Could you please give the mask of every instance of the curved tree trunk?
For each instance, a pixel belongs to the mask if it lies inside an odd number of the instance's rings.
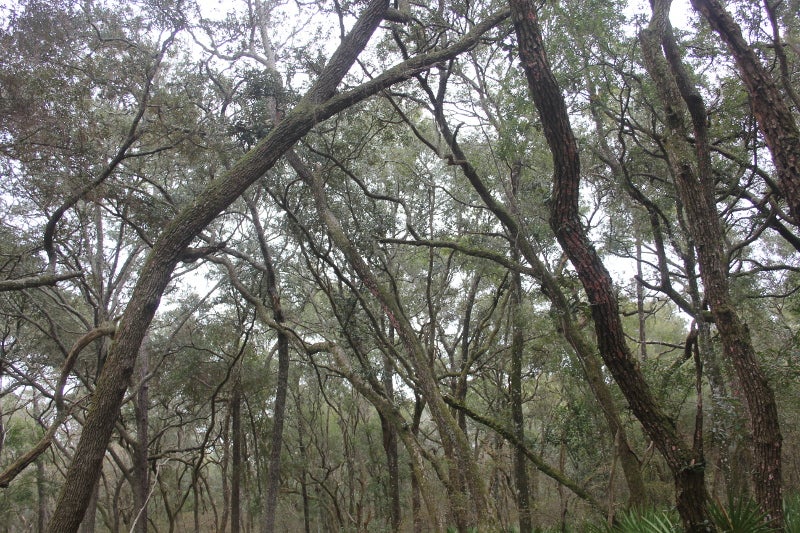
[[[618,302],[611,278],[591,243],[581,222],[579,211],[580,173],[579,155],[564,99],[553,75],[543,45],[536,6],[531,0],[510,0],[520,55],[532,97],[539,113],[554,163],[554,180],[550,224],[559,242],[575,268],[590,302],[598,344],[602,358],[625,396],[632,410],[664,457],[675,479],[677,507],[688,531],[706,531],[708,522],[703,464],[678,435],[673,424],[656,402],[627,345],[619,312]]]
[[[285,118],[272,129],[271,133],[234,165],[226,174],[211,182],[192,204],[183,209],[163,231],[148,257],[119,325],[119,330],[98,382],[76,452],[49,526],[51,533],[68,533],[76,531],[83,517],[98,479],[102,461],[116,421],[124,394],[127,389],[140,345],[174,269],[192,240],[224,209],[270,168],[289,148],[316,124],[355,103],[339,96],[334,105],[329,105],[337,86],[366,44],[383,18],[388,0],[372,0],[351,31],[333,55],[316,82],[303,99]],[[356,95],[357,102],[369,94]]]

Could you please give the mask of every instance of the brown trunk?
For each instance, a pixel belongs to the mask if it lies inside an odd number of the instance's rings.
[[[569,257],[579,276],[590,303],[600,353],[606,365],[625,396],[632,410],[664,457],[675,478],[678,509],[689,531],[702,531],[706,529],[708,521],[702,464],[679,437],[673,424],[656,402],[627,345],[619,312],[618,303],[611,278],[588,238],[579,213],[580,174],[579,155],[575,138],[572,132],[563,96],[550,68],[543,45],[535,4],[529,0],[511,0],[512,16],[518,39],[520,55],[532,97],[537,108],[554,162],[554,181],[550,224],[559,242]],[[701,481],[689,483],[687,471],[694,471]]]
[[[411,496],[413,523],[413,529],[414,533],[423,533],[425,530],[424,523],[422,519],[422,504],[420,480],[412,468],[411,475]],[[410,430],[414,439],[418,436],[420,428],[422,414],[424,407],[424,401],[419,396],[415,394],[414,412],[413,412]],[[432,521],[436,517],[431,517]]]
[[[741,29],[718,0],[692,0],[693,7],[700,12],[727,45],[734,59],[750,98],[751,107],[770,152],[778,175],[781,191],[787,202],[795,225],[800,226],[800,132],[790,109],[769,72],[758,59],[754,51],[743,38]]]
[[[273,423],[269,456],[265,496],[264,519],[261,529],[262,533],[273,533],[275,528],[278,499],[281,482],[281,457],[283,446],[283,432],[289,381],[289,340],[284,330],[278,328],[277,335],[278,369],[275,400],[273,410]],[[285,320],[279,291],[277,274],[267,242],[265,233],[259,218],[258,210],[254,203],[248,201],[248,207],[251,213],[253,223],[261,252],[263,264],[266,270],[266,288],[272,311],[272,317],[276,324],[282,328]]]
[[[99,498],[99,478],[90,491],[90,500],[88,503],[86,512],[80,524],[80,533],[95,533],[96,516]],[[48,531],[53,531],[52,524],[52,517],[51,521],[48,525]]]
[[[737,313],[729,291],[722,230],[715,203],[714,183],[707,137],[705,104],[699,93],[691,83],[680,57],[668,19],[669,3],[655,1],[651,26],[642,32],[641,39],[647,67],[658,86],[664,105],[669,129],[665,144],[669,163],[675,178],[675,183],[685,207],[689,231],[696,244],[699,264],[705,292],[723,348],[724,355],[732,364],[743,389],[749,410],[754,450],[753,480],[757,499],[772,526],[779,528],[783,526],[781,459],[781,437],[774,394],[762,371],[747,328]],[[688,109],[695,141],[693,150],[684,139],[688,138],[689,130],[683,119]],[[659,45],[663,46],[663,56]]]
[[[278,332],[278,370],[277,383],[269,461],[267,477],[265,515],[262,529],[262,533],[272,533],[275,529],[277,507],[281,476],[281,454],[283,446],[283,428],[284,424],[289,373],[289,349],[287,335],[282,332]],[[276,314],[280,314],[280,323],[284,319],[278,307]]]
[[[311,533],[311,519],[307,481],[308,476],[307,469],[308,465],[307,450],[304,438],[304,433],[303,416],[297,416],[298,426],[298,445],[301,461],[301,493],[303,512],[304,533]]]

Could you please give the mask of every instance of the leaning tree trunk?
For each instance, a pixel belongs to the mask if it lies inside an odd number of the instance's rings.
[[[550,224],[559,242],[575,268],[590,302],[599,349],[603,360],[628,401],[632,410],[664,457],[675,479],[677,507],[684,523],[689,531],[705,531],[709,522],[707,507],[703,464],[678,435],[673,424],[656,402],[627,344],[620,316],[617,297],[609,274],[589,239],[581,221],[579,211],[580,169],[578,148],[569,120],[566,104],[550,67],[542,40],[535,3],[530,0],[509,0],[518,41],[519,51],[531,94],[540,116],[544,132],[554,160],[554,180]]]
[[[640,34],[648,70],[655,81],[665,108],[668,130],[665,144],[669,164],[674,175],[676,187],[685,207],[689,231],[696,244],[705,293],[726,357],[732,364],[743,390],[750,413],[750,422],[753,439],[755,467],[752,472],[757,500],[772,527],[783,527],[781,457],[782,440],[774,394],[760,366],[748,329],[737,313],[729,291],[723,233],[716,207],[714,185],[706,123],[706,110],[702,97],[692,84],[681,60],[668,18],[670,0],[655,0],[650,26]],[[689,129],[684,120],[687,111],[691,118],[694,150],[685,139],[689,138]]]
[[[800,227],[800,133],[791,110],[770,73],[759,60],[754,51],[745,41],[740,28],[718,0],[691,0],[693,7],[702,14],[712,27],[726,43],[733,57],[750,98],[750,105],[770,152],[778,175],[781,191],[787,202],[795,225]]]
[[[314,85],[299,104],[255,147],[222,176],[210,183],[191,205],[185,207],[163,231],[149,254],[119,325],[118,333],[98,381],[77,448],[49,526],[51,533],[66,533],[76,531],[83,517],[98,479],[103,458],[120,410],[121,403],[128,386],[140,345],[174,269],[192,240],[223,210],[269,169],[289,148],[316,124],[340,111],[334,106],[328,106],[337,86],[368,41],[383,18],[388,4],[388,0],[372,0],[349,34],[338,48]],[[341,101],[343,110],[352,103]]]
[[[110,439],[144,334],[152,320],[175,266],[184,258],[197,259],[197,250],[190,253],[187,249],[196,236],[221,212],[270,169],[285,152],[317,124],[401,81],[470,49],[479,43],[484,33],[506,18],[509,13],[501,11],[489,16],[463,38],[446,49],[414,57],[390,69],[355,88],[336,94],[337,87],[384,17],[388,4],[388,0],[372,0],[334,53],[309,91],[264,138],[225,173],[213,181],[165,227],[148,256],[119,325],[118,333],[97,385],[73,462],[70,466],[48,530],[54,533],[70,533],[76,530],[88,506],[92,489],[98,478],[106,448]]]

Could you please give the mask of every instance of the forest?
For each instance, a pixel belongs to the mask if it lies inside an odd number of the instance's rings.
[[[800,531],[800,1],[796,0],[556,0],[14,0],[0,4],[0,532],[423,532]]]

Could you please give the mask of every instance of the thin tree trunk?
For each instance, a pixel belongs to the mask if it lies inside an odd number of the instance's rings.
[[[522,371],[525,348],[524,341],[524,333],[526,329],[526,323],[523,308],[523,291],[521,274],[516,271],[512,273],[511,316],[512,328],[511,367],[509,375],[509,394],[511,406],[511,417],[514,433],[521,443],[525,443],[525,424],[522,397]],[[519,529],[521,533],[529,533],[533,530],[527,461],[524,451],[517,444],[514,448],[513,457],[513,465],[516,501],[519,518]],[[521,169],[521,162],[516,162],[512,167],[511,178],[513,206],[517,205],[516,201],[518,192]],[[512,250],[512,260],[519,262],[519,251],[515,246]]]
[[[637,224],[635,239],[637,273],[636,284],[637,313],[639,329],[639,338],[640,358],[643,363],[647,361],[646,315],[644,305],[644,296],[642,260],[642,244],[641,233]]]
[[[289,372],[289,357],[288,340],[285,333],[278,332],[278,366],[277,387],[274,408],[273,424],[269,462],[267,476],[265,516],[262,533],[271,533],[275,531],[276,516],[281,474],[281,455],[283,444],[283,428],[284,424]],[[279,324],[283,319],[282,314],[279,319]]]
[[[389,502],[389,523],[391,531],[399,531],[401,522],[400,481],[397,433],[393,426],[385,416],[381,415],[382,441],[387,463],[387,495]],[[383,376],[383,384],[386,396],[390,402],[394,402],[393,369],[388,357],[384,355]]]
[[[36,460],[36,475],[37,497],[37,532],[44,533],[48,518],[48,501],[46,489],[46,475],[45,462],[40,455]],[[33,401],[33,405],[34,413],[39,414],[38,398],[34,394]],[[2,430],[2,422],[0,422],[0,452],[2,452],[2,443],[4,436]],[[0,421],[2,418],[2,410],[0,410]]]
[[[148,525],[148,519],[147,504],[149,488],[148,449],[149,442],[148,423],[149,400],[147,375],[149,364],[149,344],[146,337],[140,349],[139,360],[139,375],[140,383],[134,406],[137,430],[133,461],[134,505],[135,533],[147,533]]]
[[[302,417],[298,417],[298,441],[300,456],[302,460],[301,473],[301,492],[303,513],[304,533],[311,533],[311,522],[307,484],[307,466],[308,464],[306,447],[303,435],[304,435],[304,429],[302,425]]]
[[[241,376],[242,358],[240,357],[235,364],[230,403],[231,417],[231,469],[230,502],[231,533],[239,533],[241,529],[241,491],[242,469],[242,435],[241,412],[242,397],[241,386]]]
[[[278,498],[281,482],[281,456],[283,445],[283,431],[289,382],[289,340],[287,334],[283,329],[285,320],[279,291],[277,274],[256,206],[252,201],[248,200],[247,205],[252,216],[252,220],[266,272],[266,288],[272,311],[272,317],[277,327],[278,373],[276,383],[276,393],[273,411],[273,423],[269,456],[264,507],[264,519],[261,530],[262,533],[273,533],[275,528]]]
[[[40,456],[36,461],[36,475],[37,497],[37,532],[44,532],[48,518],[48,501],[46,489],[46,473],[44,460]]]
[[[413,528],[414,533],[422,533],[426,530],[421,516],[422,504],[420,482],[414,469],[411,470],[411,500],[412,506]],[[421,419],[424,406],[424,400],[415,394],[415,399],[414,408],[410,430],[412,434],[413,438],[417,438],[420,430]],[[431,520],[436,519],[431,516]]]

